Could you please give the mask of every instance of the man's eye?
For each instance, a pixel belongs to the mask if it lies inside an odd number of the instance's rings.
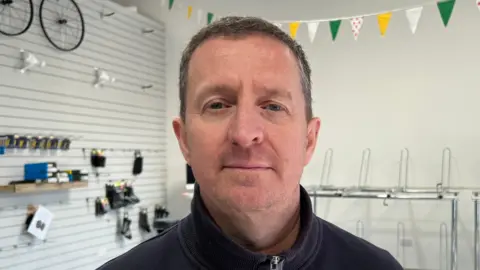
[[[264,109],[275,111],[281,111],[283,109],[280,105],[274,104],[269,104],[265,106],[264,105]]]
[[[225,104],[224,104],[220,102],[213,102],[215,103],[211,103],[208,107],[210,109],[219,110],[217,109],[222,109],[226,107]]]

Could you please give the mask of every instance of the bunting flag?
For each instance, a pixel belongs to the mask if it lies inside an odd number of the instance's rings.
[[[280,23],[274,23],[274,26],[275,24],[278,28],[282,28],[282,24]]]
[[[452,14],[453,9],[455,4],[455,0],[448,0],[446,1],[442,1],[437,3],[438,8],[444,25],[446,27],[448,24]]]
[[[213,13],[209,12],[207,14],[207,24],[210,24],[212,22],[214,15]]]
[[[294,39],[296,38],[297,32],[300,25],[300,22],[291,22],[289,25],[290,32],[290,36]]]
[[[164,7],[166,3],[166,0],[161,0],[161,7]]]
[[[387,30],[392,14],[393,13],[389,12],[387,13],[379,14],[377,17],[379,27],[381,36],[385,36],[385,34]]]
[[[408,20],[410,28],[413,34],[415,34],[418,24],[420,18],[422,14],[423,8],[424,7],[416,7],[418,8],[414,8],[406,10],[406,16]]]
[[[169,10],[171,10],[173,6],[174,2],[174,0],[169,0]]]
[[[187,20],[188,19],[190,19],[192,14],[193,8],[192,6],[188,6]]]
[[[361,28],[363,24],[363,17],[355,17],[350,20],[352,29],[352,32],[355,40],[357,40],[360,33]]]
[[[335,41],[340,27],[342,21],[340,20],[329,21],[330,30],[332,38],[332,41]]]
[[[480,0],[476,0],[477,7],[480,9]]]
[[[309,37],[311,43],[312,41],[312,44],[315,38],[316,34],[319,24],[319,22],[311,22],[307,24]]]

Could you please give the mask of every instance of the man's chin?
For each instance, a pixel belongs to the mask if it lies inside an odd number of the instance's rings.
[[[228,194],[224,199],[231,207],[239,211],[256,211],[268,209],[272,206],[274,199],[269,191],[259,187],[251,186],[236,186],[223,194]]]

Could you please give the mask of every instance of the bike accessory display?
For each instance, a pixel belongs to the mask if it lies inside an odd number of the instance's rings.
[[[132,185],[123,181],[110,182],[105,185],[106,192],[106,196],[112,209],[118,209],[127,206],[139,203],[140,200],[134,193]]]
[[[140,200],[134,193],[132,184],[126,183],[124,187],[124,199],[127,205],[128,204],[136,204],[140,202]]]
[[[156,206],[155,204],[154,216],[155,214],[155,219],[160,219],[167,218],[169,215],[169,211],[162,205],[157,204]]]
[[[177,223],[179,221],[177,220],[168,219],[169,213],[169,211],[162,205],[156,204],[154,212],[155,218],[153,222],[153,228],[159,233],[160,233],[166,230]]]
[[[4,137],[0,136],[0,155],[4,155],[5,153],[6,147],[6,143],[7,137]]]
[[[91,163],[92,167],[96,168],[101,167],[105,167],[106,162],[106,158],[103,151],[95,149],[92,149],[91,154]]]
[[[44,150],[48,149],[47,148],[47,144],[49,139],[48,137],[41,137],[39,141],[39,147],[37,148]]]
[[[57,174],[58,174],[57,164],[54,162],[44,162],[40,163],[28,163],[24,165],[24,181],[39,181],[54,182],[58,182]]]
[[[125,212],[122,225],[121,233],[124,237],[128,239],[132,239],[132,236],[130,226],[132,221],[129,217],[127,212]]]
[[[44,34],[50,43],[56,48],[62,51],[72,51],[78,48],[84,40],[85,32],[85,24],[82,11],[74,0],[42,0],[39,10],[40,24]]]
[[[97,197],[95,201],[95,215],[97,216],[101,216],[105,214],[110,210],[110,206],[107,198],[103,198]]]
[[[62,150],[70,150],[71,140],[67,138],[65,138],[61,140],[59,144],[59,148]]]
[[[124,197],[124,190],[125,184],[122,182],[118,182],[114,183],[107,183],[105,187],[106,191],[106,198],[108,199],[111,209],[118,209],[127,205],[127,204]]]
[[[26,149],[28,145],[29,141],[29,138],[25,136],[16,136],[15,141],[15,148],[20,149]]]
[[[29,149],[35,150],[39,148],[39,144],[40,144],[41,137],[32,137],[31,139],[30,137]]]
[[[134,160],[133,171],[133,175],[136,175],[134,176],[141,174],[143,169],[143,158],[140,151],[138,150],[136,150],[134,154]]]
[[[142,208],[140,211],[139,216],[139,227],[144,231],[148,233],[152,232],[151,231],[151,228],[148,221],[148,212],[146,208]]]
[[[9,36],[17,36],[22,34],[26,32],[31,27],[33,20],[34,15],[33,2],[32,0],[0,0],[0,33]]]
[[[14,149],[16,144],[16,137],[18,136],[14,135],[9,135],[5,136],[7,137],[5,144],[5,147],[9,149]]]
[[[30,226],[31,222],[33,219],[34,215],[37,210],[37,207],[31,204],[27,206],[27,216],[25,222],[25,231]]]

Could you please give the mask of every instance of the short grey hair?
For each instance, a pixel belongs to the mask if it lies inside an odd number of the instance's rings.
[[[313,116],[312,108],[311,85],[311,69],[304,51],[300,45],[286,33],[274,24],[260,18],[252,17],[227,16],[220,19],[206,26],[193,36],[184,50],[182,54],[180,65],[179,82],[180,114],[182,120],[185,121],[186,111],[186,101],[188,82],[189,63],[195,50],[206,41],[218,37],[226,37],[239,38],[254,34],[262,34],[278,40],[290,48],[297,58],[301,77],[301,83],[306,106],[305,111],[308,122]]]

